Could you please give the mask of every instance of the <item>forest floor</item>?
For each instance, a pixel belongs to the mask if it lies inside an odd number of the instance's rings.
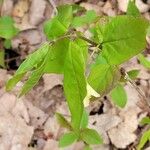
[[[54,116],[55,112],[59,112],[67,116],[70,115],[64,97],[62,84],[63,76],[53,74],[51,75],[45,74],[40,81],[40,83],[25,96],[17,100],[17,95],[23,83],[22,81],[9,93],[5,91],[5,83],[14,73],[20,64],[26,56],[34,51],[42,43],[46,41],[46,39],[43,33],[43,22],[54,15],[54,10],[53,3],[57,6],[61,4],[75,3],[85,7],[87,10],[94,9],[98,15],[103,15],[113,16],[125,13],[127,5],[127,0],[51,0],[4,0],[1,10],[1,15],[9,15],[13,17],[17,26],[20,30],[19,35],[12,40],[12,49],[5,50],[6,55],[5,59],[6,67],[8,69],[0,69],[0,150],[58,150],[58,140],[59,138],[65,130],[61,128],[56,121]],[[90,115],[89,126],[97,130],[102,136],[104,140],[104,144],[93,147],[93,150],[117,150],[121,149],[130,150],[134,150],[137,145],[142,134],[149,127],[145,126],[139,126],[140,119],[148,114],[143,103],[141,103],[143,99],[135,87],[129,83],[124,86],[128,96],[128,101],[125,108],[121,109],[112,104],[109,96],[99,99],[91,104],[87,109]],[[146,70],[142,65],[140,65],[136,57],[125,64],[122,67],[127,71],[134,69],[141,70],[136,80],[134,81],[137,87],[138,87],[145,93],[146,97],[150,99],[150,70]],[[150,4],[143,3],[142,0],[138,0],[138,6],[143,16],[150,20]],[[65,148],[65,150],[82,150],[83,146],[82,143],[76,143],[69,147]],[[147,48],[145,51],[145,56],[150,59],[150,40],[147,36]],[[150,150],[150,144],[147,144],[145,150]]]

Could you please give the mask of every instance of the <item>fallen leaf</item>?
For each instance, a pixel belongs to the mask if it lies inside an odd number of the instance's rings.
[[[48,140],[45,145],[44,149],[42,150],[50,150],[51,147],[53,150],[59,150],[58,146],[58,142],[54,140]]]
[[[26,100],[27,101],[24,101],[25,104],[28,110],[29,115],[30,117],[30,121],[31,125],[35,127],[36,128],[38,128],[42,126],[46,119],[47,119],[48,115],[38,108],[34,106],[33,105],[32,103]]]
[[[46,6],[46,1],[44,0],[38,0],[38,2],[37,4],[37,0],[32,0],[31,2],[31,6],[29,12],[29,20],[30,24],[35,26],[42,22],[44,19],[44,14]],[[36,5],[38,4],[38,6]]]
[[[28,0],[19,0],[15,5],[13,11],[13,16],[16,17],[21,17],[19,18],[23,17],[28,10],[29,6],[29,4]]]
[[[0,116],[0,122],[1,120],[0,127],[0,135],[1,133],[0,142],[0,149],[3,150],[17,150],[19,149],[24,150],[28,150],[28,148],[27,147],[30,141],[33,134],[34,128],[30,126],[26,125],[26,124],[22,118],[18,117],[14,117],[14,116],[10,114],[6,114],[2,116]]]
[[[54,87],[58,85],[62,85],[63,83],[62,84],[63,76],[62,75],[52,74],[45,74],[44,76],[43,74],[44,86],[43,92],[50,90]]]
[[[4,0],[3,3],[1,11],[1,15],[4,16],[11,16],[11,15],[13,8],[13,1],[11,0]]]
[[[103,143],[105,144],[109,144],[109,139],[107,135],[107,131],[113,128],[118,125],[121,121],[121,118],[115,115],[109,114],[104,114],[100,115],[94,115],[89,117],[89,127],[94,129],[98,131],[97,132],[103,137]]]

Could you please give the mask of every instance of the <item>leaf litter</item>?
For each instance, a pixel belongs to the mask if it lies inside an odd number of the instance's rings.
[[[49,150],[52,146],[54,150],[58,150],[58,139],[64,131],[57,123],[54,116],[54,112],[57,111],[66,115],[69,120],[69,115],[63,95],[62,84],[62,77],[55,75],[50,76],[48,75],[44,75],[39,85],[34,88],[29,94],[21,99],[17,99],[17,91],[23,83],[19,83],[17,88],[10,93],[6,93],[4,89],[5,82],[10,76],[6,70],[0,70],[0,103],[1,101],[0,110],[0,149],[5,150],[9,149],[16,150],[26,150],[30,149],[39,150]],[[104,145],[93,147],[94,150],[108,150],[112,147],[128,149],[128,146],[135,142],[138,137],[137,132],[139,121],[139,115],[144,114],[144,113],[139,104],[141,98],[136,90],[128,83],[125,85],[125,89],[128,95],[128,103],[124,109],[120,109],[115,106],[110,101],[100,100],[103,102],[94,102],[93,106],[89,106],[87,109],[90,114],[94,109],[96,110],[94,115],[90,115],[90,127],[94,128],[104,137]],[[41,43],[45,41],[42,37],[40,26],[44,20],[52,15],[52,8],[49,3],[44,0],[38,1],[38,6],[36,0],[33,1],[23,0],[14,3],[10,0],[5,0],[2,10],[2,15],[11,15],[15,18],[16,25],[21,30],[17,38],[13,40],[14,49],[19,49],[20,44],[23,44],[24,39],[28,40],[29,49],[27,49],[27,53],[29,53]],[[109,16],[115,15],[119,12],[126,12],[126,6],[127,0],[118,0],[118,8],[115,7],[115,2],[108,1],[106,2],[83,2],[80,4],[88,10],[93,9],[99,14],[105,14]],[[138,64],[137,58],[135,58],[124,65],[125,70],[129,72],[129,69],[139,69],[138,81],[135,81],[145,93],[149,95],[150,76],[149,72],[145,68]],[[150,7],[149,5],[137,0],[137,5],[142,13],[146,13]],[[82,150],[84,146],[80,143],[77,143],[65,149],[68,150]],[[97,110],[101,107],[101,113]],[[65,2],[65,0],[59,3]]]

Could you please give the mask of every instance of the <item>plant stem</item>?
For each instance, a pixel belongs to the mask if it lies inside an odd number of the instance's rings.
[[[93,41],[92,41],[89,39],[83,36],[79,35],[77,35],[77,37],[84,40],[85,41],[86,41],[95,47],[96,47],[100,44],[98,44]]]
[[[49,0],[49,1],[52,6],[54,10],[54,15],[57,15],[58,13],[57,7],[54,1],[53,0]]]
[[[94,47],[100,48],[101,46],[102,45],[98,44],[91,40],[83,36],[75,34],[67,34],[69,35],[65,35],[58,38],[54,40],[50,41],[50,43],[52,43],[65,38],[79,38],[87,42],[93,46]]]

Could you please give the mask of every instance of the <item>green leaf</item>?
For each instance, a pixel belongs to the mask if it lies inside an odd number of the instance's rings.
[[[72,7],[71,5],[63,5],[59,7],[58,8],[58,15],[51,19],[45,22],[44,27],[44,32],[48,39],[48,40],[52,40],[57,38],[63,35],[68,31],[68,27],[70,26],[72,19],[73,16]]]
[[[46,65],[44,71],[46,73],[53,73],[62,74],[64,71],[64,64],[66,57],[66,55],[68,51],[69,43],[69,39],[67,38],[63,38],[65,39],[61,39],[57,41],[52,45],[51,49],[52,50],[48,52],[48,56],[49,58],[47,62],[46,61]],[[85,57],[85,63],[86,63],[88,55],[88,47],[86,42],[80,39],[77,39],[73,42],[76,43],[78,45],[83,53],[84,59]]]
[[[84,109],[81,122],[80,127],[82,128],[86,128],[87,127],[89,118],[88,119],[88,114],[85,109]]]
[[[83,55],[85,61],[85,65],[86,65],[88,58],[88,46],[87,42],[81,39],[78,38],[73,41],[80,47],[80,48],[83,54]]]
[[[67,29],[70,25],[73,17],[73,14],[72,5],[62,5],[58,7],[58,13],[57,18]]]
[[[15,85],[24,77],[25,73],[20,73],[22,74],[17,74],[15,75],[9,80],[8,81],[6,84],[6,90],[8,91],[12,90]]]
[[[79,130],[83,112],[84,105],[83,107],[83,100],[86,95],[86,88],[85,69],[85,64],[84,57],[82,51],[82,49],[76,44],[72,41],[69,44],[69,49],[66,57],[64,69],[64,87],[65,95],[67,99],[67,103],[68,103],[71,114],[72,120],[71,120],[73,128]]]
[[[91,10],[87,11],[85,15],[76,17],[75,16],[72,22],[72,27],[79,27],[84,25],[89,24],[95,21],[96,21],[97,17],[96,13],[94,12],[96,11]]]
[[[0,50],[0,65],[1,67],[5,67],[5,63],[4,60],[5,54],[4,50]]]
[[[111,95],[110,93],[113,102],[118,106],[122,108],[124,108],[127,102],[127,96],[126,92],[124,88],[121,84],[119,84],[111,91]]]
[[[139,17],[140,16],[140,12],[135,4],[135,0],[129,0],[127,10],[127,15],[134,16],[135,17]]]
[[[18,34],[18,30],[19,29],[15,28],[13,19],[11,17],[7,16],[4,16],[0,18],[0,37],[7,39],[11,39],[12,38]]]
[[[150,118],[148,117],[144,117],[141,121],[140,123],[141,125],[150,124]]]
[[[103,32],[105,31],[103,31],[108,19],[109,18],[104,17],[100,19],[99,23],[96,24],[95,27],[91,28],[90,31],[92,34],[92,39],[98,43],[102,43],[103,41]]]
[[[111,19],[109,23],[105,26],[103,35],[102,52],[102,56],[106,59],[109,64],[118,65],[128,60],[139,53],[145,48],[146,44],[146,30],[149,24],[146,20],[140,17],[139,18],[135,18],[131,16],[118,16],[116,17]]]
[[[30,70],[35,67],[36,67],[36,65],[40,63],[45,57],[50,49],[50,47],[49,43],[46,43],[44,44],[37,50],[33,53],[29,55],[25,61],[21,64],[16,73],[17,74],[25,73],[26,72]]]
[[[108,64],[105,58],[101,56],[101,54],[97,56],[94,64],[92,64],[92,66],[99,65],[99,64],[103,64],[107,65]]]
[[[149,130],[145,132],[144,133],[141,138],[140,141],[139,146],[138,144],[137,150],[142,150],[142,149],[147,142],[150,141],[150,130]]]
[[[49,43],[45,43],[47,44],[42,45],[38,50],[28,56],[26,60],[21,64],[13,77],[7,82],[6,87],[7,90],[10,90],[22,79],[26,72],[30,71],[32,69],[44,59],[49,49]]]
[[[70,124],[60,113],[56,113],[55,115],[58,123],[63,127],[68,129],[71,130],[72,128]]]
[[[20,97],[24,95],[32,89],[38,82],[43,74],[44,67],[45,63],[45,61],[44,61],[39,68],[38,68],[32,72],[29,78],[25,83],[22,88],[20,93],[19,96]]]
[[[139,54],[138,57],[139,60],[142,65],[148,69],[150,69],[150,61],[145,58],[142,54]]]
[[[44,23],[44,32],[46,36],[48,39],[48,40],[52,40],[63,35],[67,32],[67,28],[56,18],[52,18],[54,19],[49,20]]]
[[[4,46],[6,49],[10,49],[11,47],[11,40],[10,39],[6,39],[4,42]]]
[[[51,46],[51,50],[47,53],[49,54],[47,54],[49,58],[47,62],[46,63],[44,70],[45,73],[55,73],[62,74],[64,71],[64,64],[66,57],[66,55],[68,51],[69,43],[69,39],[62,39],[57,41]]]
[[[150,25],[147,30],[147,36],[150,36]]]
[[[62,136],[59,141],[59,147],[65,147],[70,145],[76,141],[78,137],[76,135],[74,132],[69,132],[71,133],[67,133]]]
[[[87,94],[85,98],[84,99],[84,107],[87,107],[89,105],[91,97],[100,97],[100,93],[99,95],[87,82]]]
[[[110,91],[115,85],[120,78],[120,73],[117,67],[116,66],[112,66],[107,64],[97,64],[99,65],[94,65],[92,68],[90,73],[88,77],[88,82],[92,88],[93,87],[99,94],[100,92],[100,96],[102,96]]]
[[[87,129],[83,129],[81,132],[81,139],[87,143],[88,144],[92,144],[93,145],[98,144],[102,144],[102,139],[99,134],[98,134],[96,130],[85,128]]]
[[[126,73],[129,75],[130,79],[134,80],[135,79],[136,79],[140,71],[141,70],[135,70],[137,69],[129,71]]]

